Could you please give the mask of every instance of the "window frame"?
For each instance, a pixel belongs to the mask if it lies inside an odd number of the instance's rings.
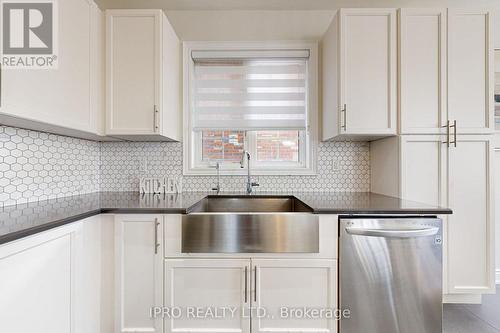
[[[252,132],[246,132],[244,142],[245,149],[251,153],[251,166],[253,175],[316,175],[316,159],[318,140],[318,49],[317,42],[300,41],[292,42],[183,42],[183,130],[184,134],[183,147],[183,175],[198,175],[203,176],[216,174],[215,165],[210,165],[201,161],[201,132],[194,132],[191,128],[191,115],[193,88],[191,83],[193,79],[194,63],[191,57],[191,51],[208,50],[263,50],[270,49],[309,50],[310,55],[307,64],[307,129],[300,134],[299,155],[299,163],[275,162],[257,162],[256,147],[256,134]],[[240,168],[239,163],[223,163],[220,170],[222,175],[245,175],[248,170]]]

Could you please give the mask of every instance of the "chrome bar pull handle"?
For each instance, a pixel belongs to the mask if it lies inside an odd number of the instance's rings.
[[[393,238],[406,238],[423,237],[432,236],[438,233],[439,229],[438,227],[429,227],[414,229],[389,230],[381,229],[372,229],[356,228],[348,227],[345,229],[348,234],[362,236],[382,237]]]
[[[254,275],[254,302],[257,302],[257,266],[255,266]]]
[[[158,110],[157,105],[154,105],[154,110],[153,125],[153,129],[155,134],[157,132],[159,127],[157,122],[158,114],[159,111]]]
[[[343,114],[343,123],[341,127],[342,128],[343,128],[345,132],[346,130],[346,125],[347,119],[346,117],[347,107],[345,103],[343,106],[343,110],[342,108],[341,111]]]
[[[249,267],[245,266],[244,273],[244,285],[245,283],[244,290],[244,303],[247,303],[248,299],[247,295],[248,293],[248,268]]]
[[[158,241],[158,227],[160,223],[158,222],[158,218],[155,218],[155,222],[154,220],[155,225],[154,230],[154,234],[155,249],[154,251],[156,255],[158,253],[158,249],[160,245]]]
[[[450,145],[450,121],[448,120],[446,125],[443,126],[441,126],[446,128],[446,141],[444,141],[441,143],[446,143],[448,148]]]
[[[454,129],[454,138],[452,142],[449,142],[454,144],[454,147],[458,146],[457,145],[457,122],[458,121],[454,120],[453,125],[448,126],[451,128],[452,126]]]

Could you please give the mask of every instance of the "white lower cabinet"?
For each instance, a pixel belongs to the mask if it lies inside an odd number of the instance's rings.
[[[448,206],[453,210],[453,214],[448,217],[448,233],[447,256],[448,266],[448,288],[450,293],[480,293],[495,292],[494,265],[494,207],[493,188],[493,164],[494,154],[492,136],[465,135],[457,137],[457,146],[449,149],[448,166]]]
[[[178,318],[165,316],[165,332],[240,332],[245,333],[250,332],[250,319],[249,314],[250,302],[250,260],[246,259],[166,259],[165,264],[165,307],[174,311],[180,310],[183,315]],[[226,312],[222,318],[216,318],[207,311],[222,311],[222,309],[236,309],[236,312]],[[202,310],[199,314],[198,309]]]
[[[452,295],[449,299],[460,299],[453,295],[478,294],[494,292],[495,288],[494,269],[494,208],[493,187],[493,135],[458,135],[448,147],[446,135],[409,135],[396,138],[391,138],[372,142],[372,192],[401,197],[405,199],[438,206],[449,207],[454,211],[452,215],[442,216],[445,220],[444,246],[443,248],[445,284],[444,293]]]
[[[115,222],[115,332],[151,332],[158,333],[162,332],[162,320],[154,319],[150,314],[151,308],[155,306],[162,307],[162,272],[163,262],[162,239],[162,215],[115,215]]]
[[[306,332],[336,333],[338,326],[334,316],[337,305],[337,262],[330,253],[327,258],[308,258],[306,253],[295,258],[272,254],[255,254],[248,258],[236,253],[233,257],[220,258],[225,254],[205,254],[205,258],[196,258],[189,254],[182,258],[166,257],[164,249],[164,224],[170,219],[162,215],[148,214],[124,214],[95,216],[5,244],[0,246],[0,332],[19,333],[33,332],[48,333],[140,333],[205,332],[209,333]],[[157,316],[152,316],[152,310],[164,310]],[[322,310],[317,315],[307,310]],[[336,238],[335,232],[331,232],[331,237]]]
[[[335,260],[312,259],[169,259],[165,260],[165,307],[172,312],[165,317],[165,332],[321,332],[336,332],[337,322],[327,314],[328,310],[335,310],[337,303],[337,269]],[[325,309],[324,313],[315,319],[310,319],[301,311],[305,309]],[[182,315],[175,319],[173,311],[178,311]],[[217,314],[223,318],[214,318]]]
[[[43,333],[62,333],[75,332],[76,297],[76,276],[78,260],[75,256],[78,225],[73,225],[43,233],[0,246],[0,331],[12,333],[38,332]]]
[[[35,332],[44,333],[87,333],[112,332],[105,325],[109,312],[106,302],[107,298],[102,291],[107,285],[102,278],[110,275],[111,271],[103,262],[108,256],[104,243],[109,241],[107,233],[104,229],[99,216],[94,216],[89,218],[0,245],[0,332],[19,333]]]
[[[253,291],[252,306],[267,311],[265,316],[258,315],[252,317],[252,332],[336,332],[337,322],[333,319],[328,317],[327,313],[317,314],[317,318],[309,317],[303,309],[315,309],[320,310],[335,309],[337,305],[337,269],[335,260],[289,259],[252,259],[253,280]]]

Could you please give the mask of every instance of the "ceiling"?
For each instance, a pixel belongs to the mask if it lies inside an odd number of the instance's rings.
[[[475,6],[500,8],[500,0],[95,0],[102,9],[115,8],[159,8],[165,10],[331,10],[343,7],[468,7]]]
[[[500,17],[500,0],[95,0],[102,9],[132,8],[141,9],[163,9],[180,39],[184,41],[205,41],[292,40],[320,40],[327,29],[337,8],[362,7],[372,8],[377,7],[397,8],[406,7],[433,7],[444,8],[449,7],[462,8],[473,7],[494,8]],[[496,37],[495,46],[500,48],[500,19],[495,22]]]

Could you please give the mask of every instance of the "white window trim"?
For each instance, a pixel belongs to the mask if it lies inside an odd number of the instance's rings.
[[[305,167],[301,168],[293,167],[273,166],[272,163],[256,165],[256,156],[252,156],[251,165],[253,175],[316,175],[318,136],[318,48],[317,42],[301,41],[291,41],[283,42],[271,41],[267,42],[183,42],[183,138],[183,175],[216,175],[215,167],[196,167],[196,150],[195,139],[197,135],[191,130],[190,122],[192,95],[192,89],[191,85],[194,65],[191,55],[192,50],[245,50],[288,49],[309,50],[310,54],[308,62],[308,114],[308,128],[306,132],[306,146]],[[247,170],[234,165],[227,165],[223,164],[221,168],[221,175],[246,175]]]

